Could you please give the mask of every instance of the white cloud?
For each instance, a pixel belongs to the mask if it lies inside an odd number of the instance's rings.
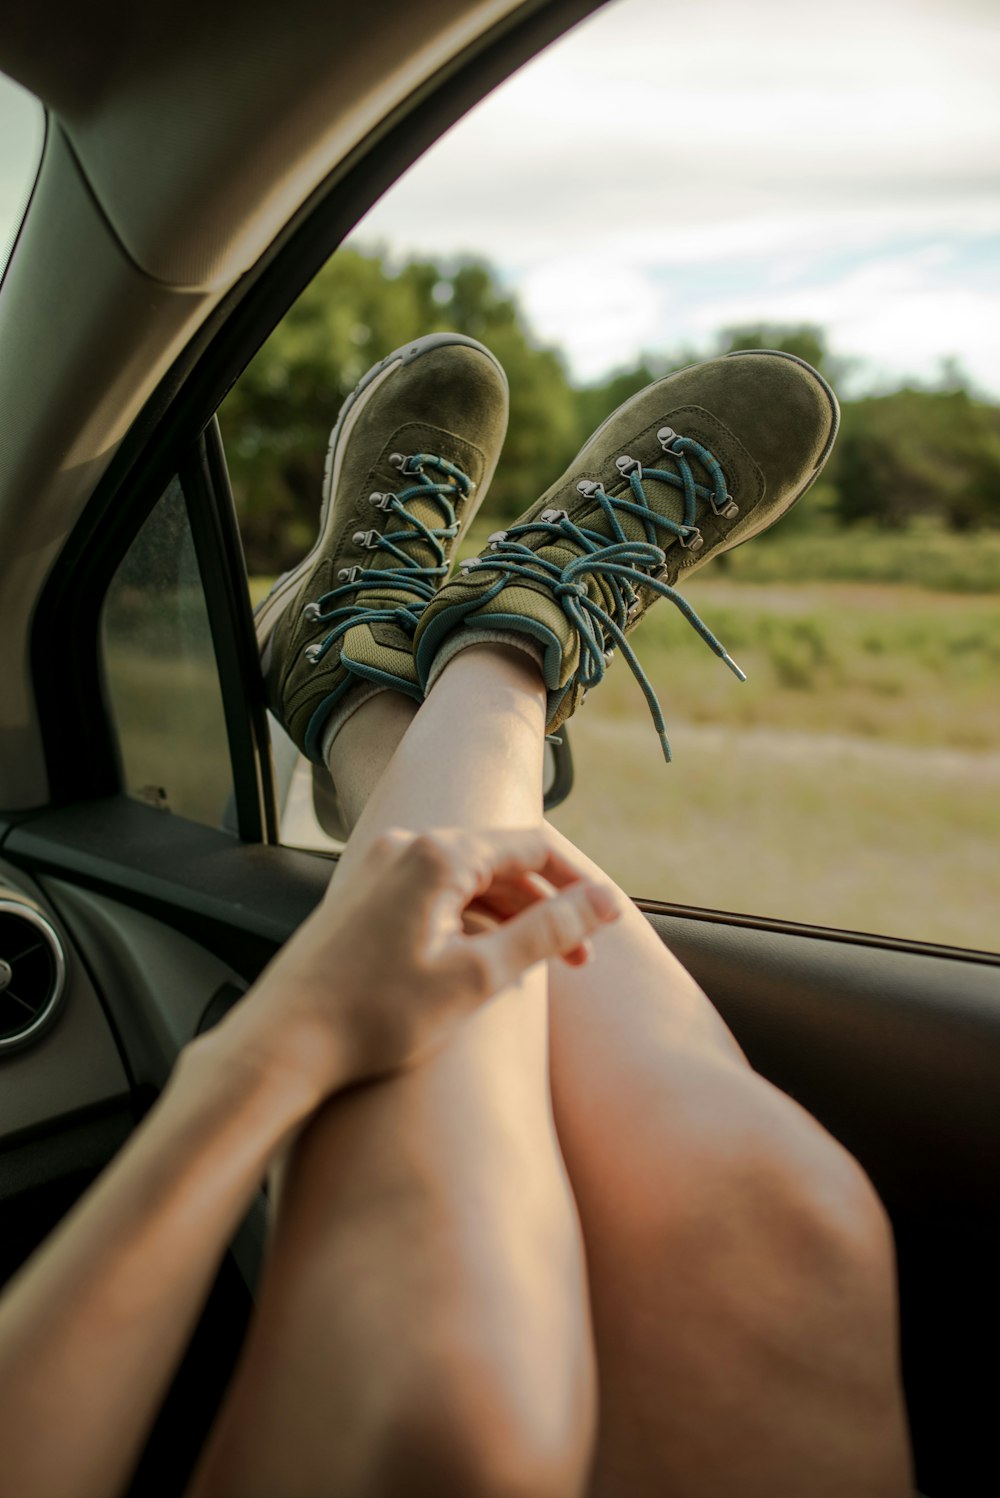
[[[947,9],[931,0],[841,0],[835,10],[791,0],[700,0],[699,5],[665,7],[660,0],[619,0],[533,62],[456,127],[373,211],[358,237],[386,242],[396,253],[480,253],[504,269],[542,335],[566,346],[577,373],[590,375],[670,337],[670,327],[700,327],[730,302],[756,321],[775,306],[823,308],[837,342],[849,334],[863,340],[843,351],[867,354],[877,327],[898,336],[919,295],[883,276],[877,316],[872,291],[865,315],[851,313],[862,293],[828,270],[833,254],[879,259],[934,242],[945,248],[932,290],[943,299],[907,344],[915,359],[955,353],[982,371],[989,363],[980,316],[994,316],[992,292],[964,286],[961,249],[1000,232],[1000,11],[991,0],[954,0]],[[685,290],[664,300],[668,269]],[[719,289],[727,269],[732,271],[732,292]]]
[[[628,361],[637,349],[647,345],[653,332],[663,326],[666,311],[663,291],[648,275],[615,259],[585,254],[573,254],[544,262],[525,277],[518,287],[521,302],[533,328],[543,341],[560,343],[580,378],[598,378],[606,369]]]
[[[705,335],[719,327],[761,320],[781,323],[818,322],[827,328],[832,345],[867,361],[872,378],[928,377],[944,357],[955,356],[975,381],[987,390],[1000,392],[1000,347],[996,336],[1000,321],[1000,275],[986,287],[955,284],[944,276],[949,260],[943,247],[929,247],[925,253],[901,258],[887,257],[818,286],[705,302],[690,320],[696,333]]]

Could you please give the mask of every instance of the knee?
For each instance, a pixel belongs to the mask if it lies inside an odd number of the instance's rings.
[[[744,1302],[752,1297],[756,1315],[794,1314],[794,1308],[821,1308],[831,1317],[894,1313],[895,1283],[893,1238],[883,1206],[864,1171],[840,1144],[791,1100],[748,1072],[744,1082],[686,1135],[666,1171],[666,1184],[645,1224],[647,1251],[683,1269],[684,1283],[712,1298],[717,1308],[730,1299],[744,1311]]]
[[[776,1248],[785,1250],[786,1271],[799,1274],[810,1288],[822,1284],[832,1298],[839,1296],[856,1303],[894,1293],[894,1246],[887,1214],[868,1176],[853,1156],[818,1123],[783,1096],[775,1093],[765,1126],[759,1173],[761,1232],[774,1238]]]
[[[412,1498],[438,1498],[441,1493],[461,1494],[463,1498],[577,1498],[583,1489],[591,1452],[591,1429],[589,1420],[552,1419],[552,1413],[529,1409],[497,1380],[494,1370],[481,1371],[466,1362],[460,1367],[437,1366],[427,1370],[427,1377],[402,1400],[387,1423],[386,1437],[380,1444],[377,1478],[370,1491],[379,1494],[407,1493]]]

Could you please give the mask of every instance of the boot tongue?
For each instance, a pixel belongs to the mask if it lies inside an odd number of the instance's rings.
[[[684,522],[684,499],[682,490],[662,480],[649,476],[648,468],[643,474],[642,483],[650,509],[658,515],[679,525]],[[582,528],[606,536],[609,544],[614,544],[615,539],[611,532],[611,527],[602,508],[596,505],[574,519]],[[615,506],[617,520],[629,541],[648,541],[646,524],[640,516]],[[637,504],[641,503],[626,479],[608,488],[609,498]],[[650,523],[654,544],[664,549],[675,543],[675,538],[663,527]],[[664,472],[674,471],[668,457],[661,466]]]
[[[385,546],[378,546],[372,557],[371,570],[398,571],[402,578],[418,568],[434,568],[442,563],[432,544],[419,533],[419,526],[409,521],[422,522],[430,530],[442,530],[448,525],[445,503],[433,496],[416,497],[406,500],[405,515],[390,511],[383,535],[395,544],[411,565],[407,566],[396,553]],[[385,587],[365,590],[364,601],[367,606],[379,608],[401,603],[415,603],[419,601],[416,592],[405,587],[395,588],[387,583]],[[455,485],[454,500],[461,500],[461,491]],[[398,493],[406,493],[407,483],[399,486]]]
[[[433,545],[420,534],[418,525],[409,522],[422,522],[429,530],[443,530],[449,523],[446,504],[449,499],[456,510],[461,508],[462,490],[454,484],[443,497],[416,494],[405,501],[405,515],[394,511],[388,513],[384,535],[394,543],[410,562],[410,567],[385,545],[374,550],[371,569],[398,573],[401,581],[411,576],[417,568],[441,566],[441,557]],[[395,587],[388,581],[383,587],[366,589],[363,598],[366,609],[375,610],[399,607],[421,608],[424,601],[416,590],[404,585]],[[393,648],[402,648],[410,644],[410,637],[402,626],[386,621],[375,621],[370,628],[378,640]],[[420,484],[418,475],[405,474],[400,476],[394,493],[401,495]],[[429,468],[426,475],[436,481],[447,482]]]
[[[613,579],[619,590],[626,590],[629,584],[627,579],[615,574],[606,574],[601,569],[600,551],[594,557],[594,571],[577,572],[577,581],[585,587],[590,599],[615,619],[617,612]],[[555,539],[537,550],[538,557],[554,565],[563,573],[571,564],[578,563],[585,555],[582,549],[568,540]],[[597,507],[582,516],[574,516],[575,523],[588,532],[605,537],[608,547],[622,544],[612,532],[603,509]],[[649,543],[647,529],[640,517],[616,509],[617,517],[627,541]],[[681,524],[683,516],[683,500],[680,492],[671,488],[669,502],[657,504],[657,512]],[[659,527],[653,527],[654,544],[664,550],[677,543],[672,535]],[[634,498],[631,489],[626,487],[623,495],[616,493],[613,497]],[[637,580],[632,580],[632,588],[640,586]]]

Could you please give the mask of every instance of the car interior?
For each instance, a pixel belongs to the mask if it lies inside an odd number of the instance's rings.
[[[88,8],[8,8],[0,22],[0,70],[44,104],[44,149],[25,214],[0,286],[0,614],[5,642],[0,710],[0,1281],[17,1268],[118,1150],[155,1099],[185,1042],[223,1016],[319,900],[330,874],[330,856],[282,845],[274,763],[258,668],[246,572],[216,412],[230,387],[295,299],[380,194],[477,100],[596,7],[593,0],[377,0],[375,7],[224,0],[162,12],[103,0]],[[929,1498],[985,1492],[993,1472],[1000,1259],[1000,954],[643,900],[647,919],[696,976],[756,1066],[843,1141],[868,1171],[891,1215],[899,1256],[903,1368],[920,1491]],[[213,827],[125,791],[121,739],[106,667],[104,603],[136,538],[166,494],[187,530],[204,646],[214,662],[225,809]],[[181,1493],[237,1356],[260,1270],[268,1215],[263,1192],[236,1236],[131,1487],[134,1494]],[[566,753],[552,766],[552,804],[568,794],[572,770]]]

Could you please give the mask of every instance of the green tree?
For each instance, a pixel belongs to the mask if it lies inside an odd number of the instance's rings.
[[[581,388],[576,393],[577,443],[579,447],[612,411],[665,372],[650,357],[645,357],[635,365],[615,372],[604,380]]]
[[[834,355],[829,350],[825,331],[815,324],[779,324],[765,323],[738,325],[722,329],[717,336],[715,351],[720,354],[744,350],[770,349],[790,354],[803,359],[821,373],[836,388],[842,385],[854,362]]]
[[[995,408],[974,398],[966,389],[930,390],[906,388],[890,394],[858,400],[845,406],[842,436],[833,458],[832,477],[837,493],[835,515],[845,525],[867,520],[888,528],[902,528],[918,515],[932,515],[957,531],[1000,524],[1000,415]]]

